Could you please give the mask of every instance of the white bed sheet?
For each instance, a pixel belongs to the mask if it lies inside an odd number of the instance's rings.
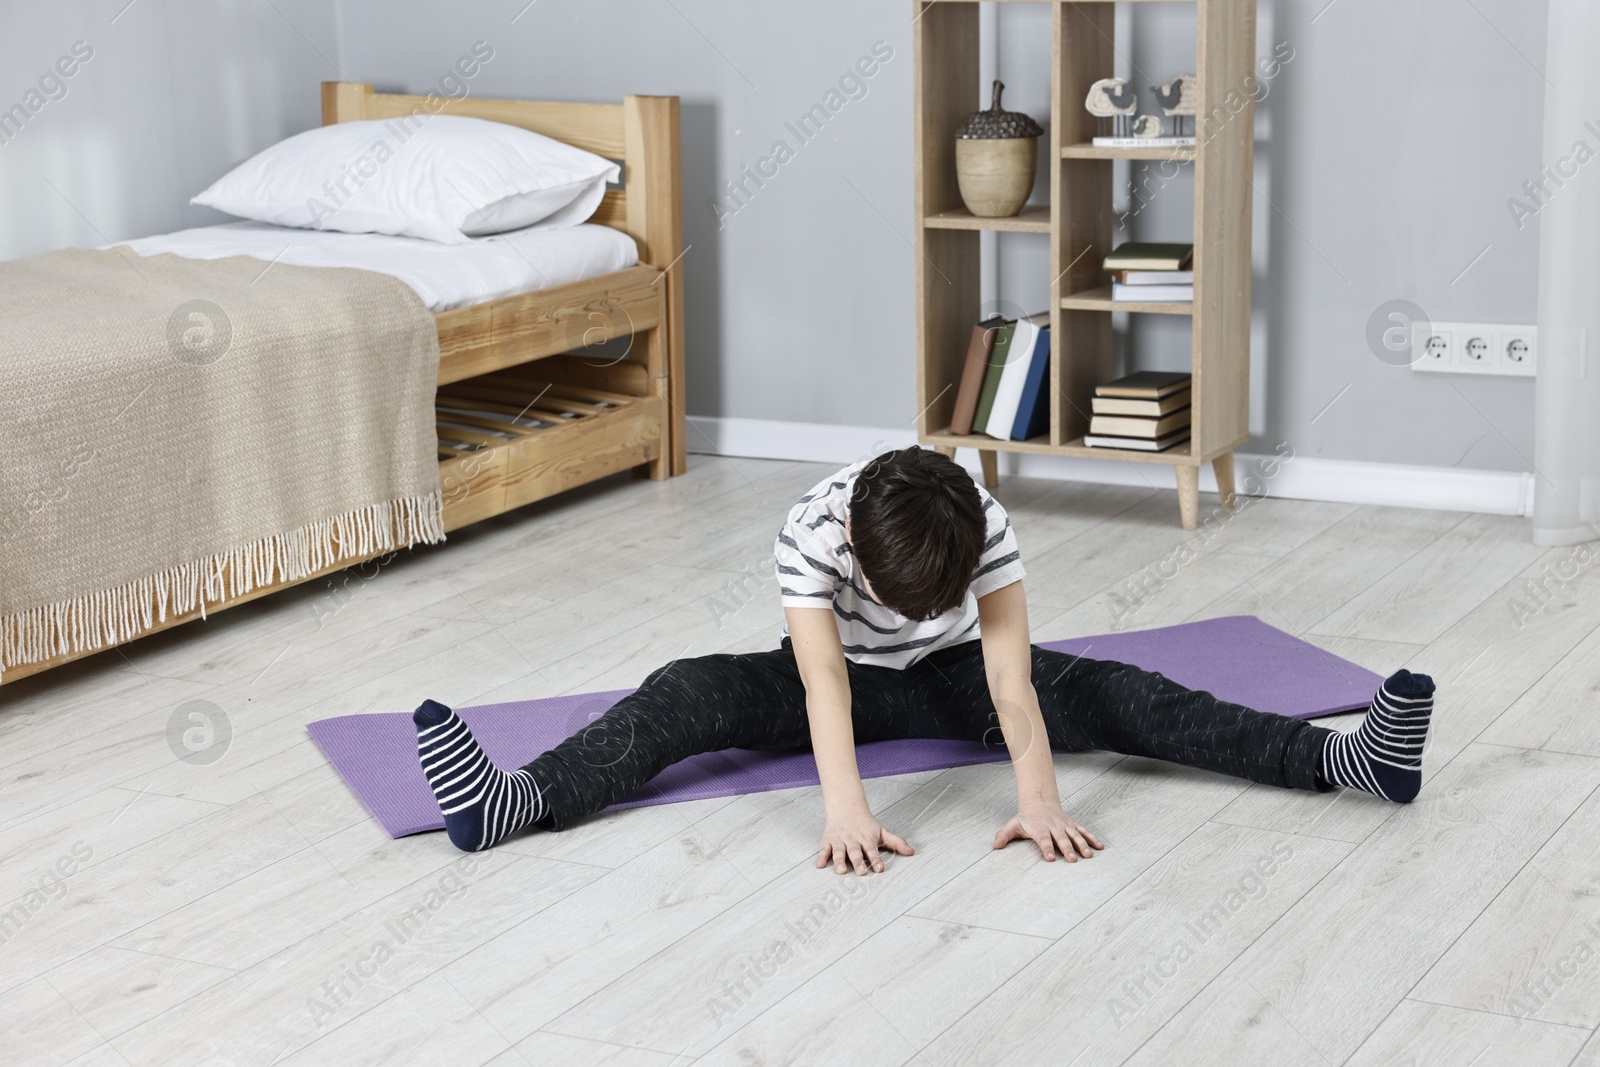
[[[445,244],[408,237],[288,228],[248,221],[186,230],[123,242],[141,256],[172,253],[184,258],[212,259],[243,255],[274,263],[314,267],[348,267],[386,273],[410,285],[434,313],[591,278],[632,267],[638,263],[637,245],[631,237],[611,227],[589,224],[560,229],[519,231],[459,244]]]

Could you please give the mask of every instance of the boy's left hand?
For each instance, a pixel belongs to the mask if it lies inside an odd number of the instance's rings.
[[[1055,861],[1058,850],[1070,862],[1076,862],[1079,856],[1092,859],[1093,850],[1103,849],[1104,845],[1095,835],[1066,814],[1059,805],[1041,801],[1021,806],[1018,813],[995,836],[993,847],[1000,850],[1012,841],[1026,838],[1036,843],[1046,861]]]

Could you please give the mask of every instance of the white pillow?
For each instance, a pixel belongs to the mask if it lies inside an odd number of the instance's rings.
[[[235,168],[190,202],[237,216],[288,227],[411,236],[443,243],[467,243],[470,237],[530,227],[553,228],[582,224],[598,208],[608,182],[618,179],[619,165],[596,155],[533,132],[501,123],[450,115],[414,115],[406,118],[339,123],[308,130],[273,145]]]

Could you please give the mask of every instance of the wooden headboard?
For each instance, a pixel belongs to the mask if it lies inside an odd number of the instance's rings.
[[[380,94],[368,83],[323,82],[322,87],[322,124],[444,114],[484,119],[527,129],[622,163],[624,188],[609,191],[590,222],[616,228],[631,235],[638,245],[640,262],[665,270],[679,254],[682,244],[678,97],[627,95],[621,104],[592,104]]]

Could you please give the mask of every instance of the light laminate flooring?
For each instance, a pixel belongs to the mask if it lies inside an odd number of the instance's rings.
[[[1193,536],[1180,531],[1171,491],[1010,479],[997,491],[1019,531],[1036,641],[1248,612],[1383,674],[1402,666],[1434,674],[1441,688],[1421,798],[1401,807],[1353,792],[1298,794],[1112,753],[1056,757],[1064,805],[1110,845],[1092,862],[1044,864],[1030,846],[988,847],[1015,802],[1008,768],[997,764],[868,781],[873,809],[919,850],[878,877],[846,879],[812,868],[822,814],[816,788],[630,810],[463,859],[439,833],[390,841],[322,759],[304,725],[327,715],[411,709],[424,696],[459,705],[631,686],[670,657],[772,648],[782,620],[768,558],[782,514],[827,466],[695,456],[689,475],[659,484],[620,476],[454,534],[449,543],[302,587],[0,689],[0,902],[0,1062],[8,1065],[371,1064],[834,1064],[1600,1065],[1600,566],[1574,568],[1570,550],[1535,549],[1517,518],[1261,499]]]

